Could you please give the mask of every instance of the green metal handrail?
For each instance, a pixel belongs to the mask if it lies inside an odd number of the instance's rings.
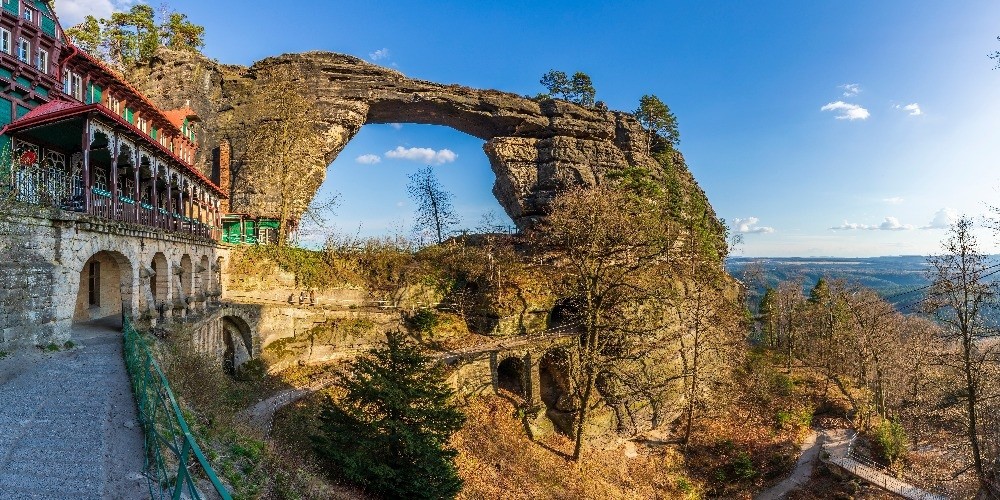
[[[224,500],[231,500],[231,495],[221,482],[199,447],[184,418],[166,377],[153,356],[149,347],[136,330],[128,316],[123,316],[124,353],[127,369],[131,379],[145,440],[145,461],[144,468],[148,482],[151,498],[183,498],[201,499],[206,497],[198,490],[189,468],[199,465],[216,492]]]

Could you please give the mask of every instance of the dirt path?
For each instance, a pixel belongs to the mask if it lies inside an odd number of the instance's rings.
[[[143,434],[138,424],[135,406],[123,359],[120,333],[89,327],[74,328],[75,348],[60,352],[45,353],[33,350],[18,352],[0,361],[0,499],[53,498],[96,499],[112,498],[118,499],[149,498],[148,485],[141,473],[143,466]]]
[[[809,481],[816,461],[823,447],[823,443],[827,441],[829,431],[819,431],[811,430],[801,447],[801,454],[792,473],[785,479],[779,483],[755,496],[755,500],[776,500],[784,498],[788,493]]]

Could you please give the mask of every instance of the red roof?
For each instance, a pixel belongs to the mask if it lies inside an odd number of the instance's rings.
[[[26,114],[0,129],[0,135],[25,130],[37,126],[48,124],[59,120],[93,112],[99,113],[131,131],[144,140],[148,144],[159,150],[184,168],[187,172],[200,180],[223,198],[227,197],[226,193],[200,172],[187,164],[168,149],[152,139],[132,124],[112,112],[101,104],[83,104],[70,101],[54,100],[33,109]]]
[[[169,121],[179,128],[183,127],[184,120],[190,118],[197,119],[197,114],[188,106],[178,109],[163,111],[162,113]]]

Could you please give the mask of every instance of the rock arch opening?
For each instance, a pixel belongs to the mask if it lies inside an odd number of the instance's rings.
[[[79,271],[79,282],[73,319],[74,323],[92,322],[114,328],[121,328],[123,313],[131,313],[133,294],[133,268],[128,258],[119,252],[109,251],[99,251],[87,259]]]
[[[498,364],[497,369],[497,389],[508,392],[520,397],[524,397],[526,393],[525,388],[525,368],[523,359],[515,357],[511,357],[505,359]]]
[[[319,206],[336,195],[337,199],[335,222],[337,227],[365,237],[412,234],[416,205],[408,193],[409,176],[428,165],[443,188],[452,195],[452,203],[459,222],[450,228],[452,235],[462,231],[480,232],[481,227],[490,226],[499,231],[511,231],[515,226],[495,196],[491,194],[496,182],[489,160],[482,152],[483,143],[481,139],[446,126],[404,123],[395,125],[381,124],[366,125],[350,140],[327,169],[327,174],[313,200]],[[307,216],[301,227],[301,236],[308,239],[318,232]]]

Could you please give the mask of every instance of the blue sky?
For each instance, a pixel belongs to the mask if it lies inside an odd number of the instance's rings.
[[[986,55],[1000,48],[1000,3],[983,0],[956,2],[887,0],[826,2],[777,1],[619,2],[321,1],[283,2],[172,0],[169,5],[207,28],[205,53],[225,63],[247,64],[269,55],[310,50],[339,51],[395,68],[412,77],[532,95],[542,90],[537,79],[549,69],[587,72],[595,83],[598,98],[614,109],[631,110],[645,92],[659,95],[677,114],[686,161],[716,209],[744,239],[735,254],[753,256],[855,256],[925,254],[936,251],[945,232],[938,227],[957,214],[986,215],[990,204],[1000,205],[1000,72]],[[482,212],[503,212],[490,193],[493,176],[479,140],[441,126],[365,126],[330,168],[323,193],[340,192],[341,202],[334,221],[339,231],[369,235],[410,229],[413,205],[405,196],[406,176],[428,162],[433,165],[468,227],[476,227]],[[84,11],[105,14],[130,2],[111,0],[57,0],[56,7],[67,26]],[[980,240],[994,250],[997,238],[984,230]],[[378,155],[378,164],[358,162],[365,155]],[[408,160],[385,154],[401,148]]]

